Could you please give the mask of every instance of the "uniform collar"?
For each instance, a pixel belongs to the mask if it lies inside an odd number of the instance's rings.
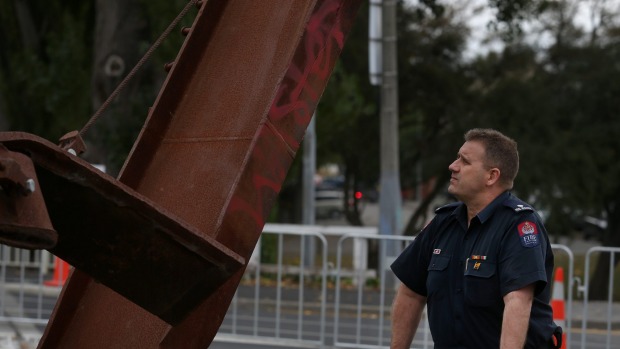
[[[480,212],[479,212],[477,216],[481,223],[483,223],[488,219],[489,219],[494,212],[497,208],[499,206],[513,194],[509,193],[511,192],[505,191],[497,197]]]
[[[509,199],[512,195],[509,191],[505,191],[499,195],[481,211],[476,215],[481,224],[490,218],[494,212],[505,200]],[[462,203],[453,211],[452,215],[465,227],[467,227],[467,211],[466,205]]]

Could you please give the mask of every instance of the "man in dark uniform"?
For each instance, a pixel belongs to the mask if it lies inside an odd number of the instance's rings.
[[[517,146],[516,142],[497,131],[488,129],[472,129],[465,134],[465,142],[459,151],[456,160],[448,167],[452,174],[448,191],[461,201],[437,209],[435,217],[390,267],[402,283],[394,300],[392,316],[392,349],[409,348],[426,304],[430,327],[436,349],[476,348],[532,348],[552,348],[552,338],[557,327],[553,322],[549,301],[553,264],[553,255],[547,233],[539,217],[531,207],[510,193],[519,165]]]

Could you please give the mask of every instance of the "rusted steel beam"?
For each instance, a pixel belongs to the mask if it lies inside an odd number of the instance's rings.
[[[31,162],[29,173],[37,173],[42,194],[39,206],[32,204],[21,211],[40,213],[36,210],[47,209],[51,218],[51,225],[46,210],[47,228],[52,226],[59,231],[57,244],[45,247],[51,252],[138,305],[169,323],[178,323],[206,297],[213,292],[244,264],[244,259],[214,239],[204,235],[194,227],[184,222],[146,198],[67,151],[37,136],[18,132],[0,133],[0,142],[13,149],[29,154],[30,158],[24,154],[13,152],[15,158],[19,155]],[[37,215],[26,216],[28,225],[13,224],[21,234],[13,238],[24,243],[30,243],[28,232],[41,230]]]
[[[274,0],[266,1],[244,0],[212,0],[204,2],[140,135],[118,180],[192,228],[205,239],[211,238],[246,260],[251,254],[297,150],[353,21],[360,0]],[[183,320],[172,326],[79,270],[74,271],[66,286],[38,348],[204,348],[209,346],[223,319],[243,272],[242,267],[210,294]],[[171,257],[168,273],[174,273],[179,264]]]

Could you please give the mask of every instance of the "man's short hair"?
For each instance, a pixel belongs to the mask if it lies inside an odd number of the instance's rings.
[[[517,146],[517,142],[498,131],[493,129],[488,129],[476,128],[468,131],[464,134],[465,141],[477,141],[481,143],[485,149],[485,165],[491,168],[498,168],[500,171],[499,183],[504,185],[507,189],[511,189],[519,169],[519,158]]]

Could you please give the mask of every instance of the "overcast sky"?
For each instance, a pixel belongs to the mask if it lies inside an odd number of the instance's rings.
[[[496,10],[489,5],[489,0],[438,0],[438,2],[452,5],[461,9],[457,13],[457,19],[467,22],[472,30],[465,57],[470,58],[480,54],[484,54],[492,50],[499,50],[503,47],[500,39],[487,40],[491,34],[488,29],[488,25],[491,20],[495,18]],[[570,0],[575,4],[576,10],[573,22],[578,26],[589,32],[593,25],[598,25],[600,19],[592,13],[598,13],[597,8],[604,6],[611,13],[620,13],[620,0]],[[541,36],[531,37],[531,41],[542,48],[552,43],[551,36]],[[526,31],[537,26],[536,21],[532,21],[523,25]],[[411,3],[418,3],[420,0],[406,0]]]

